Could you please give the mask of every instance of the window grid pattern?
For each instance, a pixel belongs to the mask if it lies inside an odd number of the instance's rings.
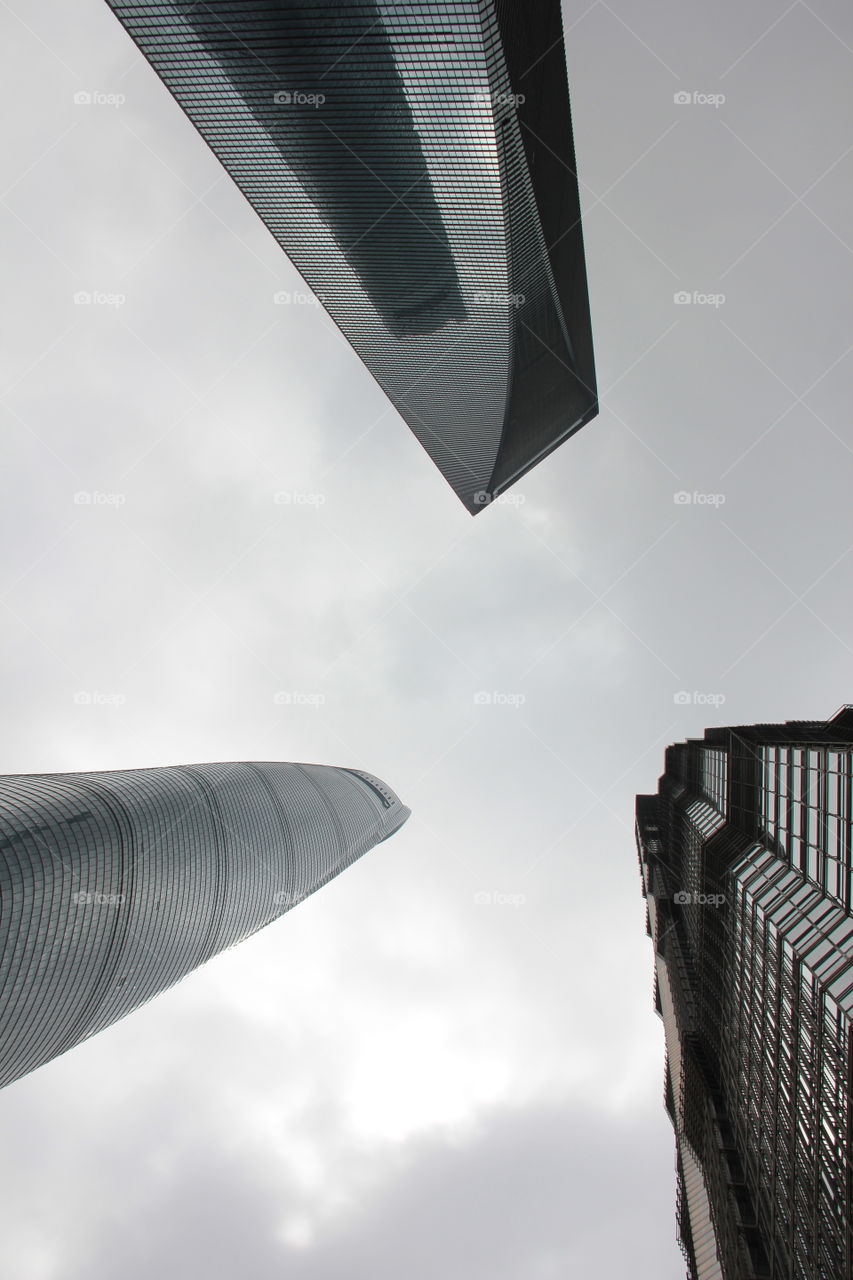
[[[725,815],[727,807],[727,754],[720,749],[707,748],[702,750],[700,759],[701,775],[700,787],[703,795],[721,815]]]
[[[83,774],[10,776],[0,780],[0,1085],[11,1082],[126,1015],[209,959],[274,920],[399,828],[409,812],[383,783],[383,795],[352,771],[315,765],[235,763]]]
[[[853,717],[847,707],[831,721],[707,731],[706,740],[670,748],[658,797],[637,797],[637,838],[649,923],[657,954],[656,998],[667,1030],[667,1098],[679,1144],[679,1231],[692,1279],[706,1263],[709,1219],[724,1279],[833,1280],[853,1273],[853,1041],[853,914],[850,903]],[[698,926],[694,901],[677,902],[677,889],[698,882],[701,890],[716,897],[702,904]],[[689,1216],[690,1201],[698,1207],[698,1229]],[[701,1172],[701,1189],[695,1181],[694,1156]],[[725,819],[713,824],[708,809]]]
[[[851,907],[851,829],[853,825],[853,798],[851,791],[853,772],[853,752],[822,746],[806,747],[790,745],[768,746],[761,751],[762,786],[761,791],[760,820],[767,843],[804,875],[847,907]]]
[[[597,413],[590,323],[559,1],[462,0],[458,3],[315,0],[282,4],[275,0],[109,1],[114,12],[469,510],[476,512]]]
[[[853,920],[845,909],[768,850],[758,849],[733,872],[734,905],[730,925],[730,970],[738,979],[730,986],[724,1052],[740,1149],[769,1231],[772,1263],[781,1275],[831,1277],[850,1272],[851,1174],[850,1115],[850,1015],[853,1010]]]

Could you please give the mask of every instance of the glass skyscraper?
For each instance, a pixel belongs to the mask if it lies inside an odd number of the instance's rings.
[[[468,509],[477,512],[598,412],[590,316],[559,0],[456,0],[452,3],[386,0],[108,0],[119,19]]]
[[[845,707],[830,720],[707,730],[704,739],[669,747],[657,794],[637,797],[636,831],[650,935],[655,947],[655,1002],[664,1024],[667,1059],[665,1097],[676,1132],[679,1234],[692,1280],[836,1280],[853,1275],[853,856],[853,707]]]
[[[273,763],[215,763],[111,772],[5,776],[0,779],[0,1086],[10,1083],[131,1012],[219,952],[241,941],[291,908],[401,826],[410,812],[380,780],[360,771],[316,765]]]

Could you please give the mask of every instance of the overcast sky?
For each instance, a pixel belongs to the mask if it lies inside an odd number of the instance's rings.
[[[851,695],[853,224],[853,16],[843,0],[573,3],[564,6],[602,414],[476,519],[471,519],[320,308],[272,301],[301,281],[101,0],[7,0],[0,7],[4,141],[2,224],[2,610],[3,772],[105,769],[214,760],[314,761],[366,768],[388,781],[414,813],[404,829],[296,910],[145,1008],[0,1094],[0,1225],[9,1276],[29,1280],[409,1277],[413,1280],[678,1280],[673,1136],[663,1108],[663,1035],[652,1006],[652,963],[632,832],[634,794],[654,789],[667,744],[713,725],[828,716]]]

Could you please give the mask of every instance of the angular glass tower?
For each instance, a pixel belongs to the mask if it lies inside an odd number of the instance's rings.
[[[308,896],[404,823],[410,812],[381,781],[361,771],[323,766],[276,763],[218,763],[110,772],[0,777],[0,1085],[8,1084],[128,1014],[221,951],[246,938]]]
[[[475,514],[598,412],[590,316],[559,0],[456,0],[450,3],[385,0],[108,0],[120,21],[326,309],[467,508]]]
[[[708,730],[703,738],[669,748],[657,795],[637,797],[636,834],[656,965],[655,1002],[664,1026],[667,1058],[665,1100],[676,1131],[679,1236],[693,1280],[839,1280],[853,1273],[853,789],[853,706],[829,720]]]

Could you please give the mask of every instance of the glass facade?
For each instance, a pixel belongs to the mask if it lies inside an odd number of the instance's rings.
[[[410,811],[373,775],[323,766],[270,763],[233,763],[96,773],[0,777],[0,1085],[11,1082],[129,1013],[225,948],[235,945],[295,905],[401,826]]]
[[[853,736],[853,708],[844,708],[829,722],[797,722],[707,731],[705,739],[670,748],[657,796],[638,796],[636,831],[650,935],[655,942],[656,1004],[664,1023],[667,1053],[666,1102],[676,1130],[679,1234],[692,1280],[776,1280],[835,1280],[853,1274],[853,917],[850,904]]]
[[[329,313],[467,508],[474,514],[597,413],[591,329],[559,0],[455,0],[451,3],[387,0],[207,0],[202,6],[191,0],[108,0],[118,18]]]

